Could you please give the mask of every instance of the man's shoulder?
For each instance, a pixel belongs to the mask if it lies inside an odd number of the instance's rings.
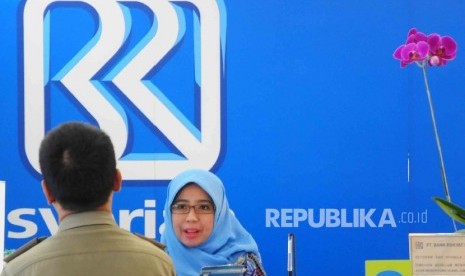
[[[133,233],[135,236],[145,241],[146,241],[160,249],[164,251],[166,247],[165,245],[153,239],[147,237],[141,234],[137,233]]]
[[[171,264],[172,262],[171,258],[169,256],[165,250],[166,246],[163,244],[153,239],[147,237],[143,235],[136,233],[130,233],[133,237],[138,247],[134,249],[134,252],[143,252],[148,253],[153,256],[159,259],[161,259]]]
[[[46,239],[48,237],[37,237],[39,238],[35,238],[25,244],[4,258],[3,261],[7,263],[11,261],[21,255],[27,252],[31,249],[33,248]]]
[[[16,251],[5,260],[8,264],[5,266],[4,271],[14,275],[19,271],[32,268],[37,271],[46,271],[48,266],[53,265],[57,262],[69,264],[60,269],[60,271],[66,271],[82,266],[82,259],[85,263],[94,262],[100,263],[104,260],[115,260],[120,263],[126,263],[132,265],[131,267],[143,267],[163,271],[162,275],[175,275],[172,261],[168,255],[160,248],[160,243],[140,235],[133,234],[127,231],[111,230],[106,232],[92,231],[92,235],[73,235],[71,239],[68,235],[64,237],[59,233],[51,237],[42,243],[43,238],[34,239]],[[71,242],[78,244],[69,252],[67,251]],[[75,254],[79,254],[80,258],[74,258]],[[136,272],[134,275],[143,275]],[[40,275],[48,275],[41,272]],[[90,248],[89,244],[95,245]]]

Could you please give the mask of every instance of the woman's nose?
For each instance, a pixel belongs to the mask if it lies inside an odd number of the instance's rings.
[[[194,208],[190,208],[186,218],[186,221],[198,221],[198,218]]]

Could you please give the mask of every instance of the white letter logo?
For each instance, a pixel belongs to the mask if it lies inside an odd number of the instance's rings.
[[[221,28],[224,12],[221,4],[214,0],[162,1],[140,0],[136,1],[84,0],[28,0],[24,8],[24,139],[26,156],[35,170],[39,171],[38,152],[41,140],[45,134],[47,110],[46,87],[51,81],[59,82],[95,120],[101,128],[107,132],[113,141],[118,159],[118,166],[123,172],[124,178],[130,180],[158,180],[171,179],[181,171],[192,168],[210,169],[216,162],[219,156],[221,145],[221,88],[223,55],[224,39]],[[185,21],[181,10],[176,6],[177,2],[189,3],[189,7],[194,7],[194,45],[198,46],[193,56],[196,67],[195,74],[195,81],[200,91],[199,101],[200,115],[199,128],[194,125],[147,76],[156,68],[160,70],[169,52],[175,48],[185,34]],[[92,39],[53,77],[49,77],[50,10],[53,3],[80,2],[91,6],[98,16],[98,29]],[[127,152],[129,132],[128,122],[125,111],[114,96],[106,90],[103,82],[112,83],[131,103],[176,149],[180,154],[164,154],[149,152],[133,154]],[[112,67],[100,80],[95,80],[102,70],[123,46],[131,27],[131,18],[123,6],[126,3],[140,3],[153,14],[152,26],[136,46]]]

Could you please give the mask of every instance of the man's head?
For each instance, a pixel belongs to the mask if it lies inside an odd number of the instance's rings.
[[[115,189],[115,181],[120,183],[120,176],[117,170],[114,149],[112,143],[108,135],[96,127],[84,123],[72,122],[63,124],[50,131],[42,141],[39,152],[39,161],[42,174],[48,194],[52,199],[48,198],[50,202],[57,201],[63,209],[72,212],[78,212],[94,210],[108,202],[111,191]]]

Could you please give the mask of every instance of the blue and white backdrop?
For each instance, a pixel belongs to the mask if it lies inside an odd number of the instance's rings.
[[[56,216],[41,194],[37,150],[44,133],[58,124],[72,120],[90,122],[107,131],[114,142],[124,178],[124,189],[116,196],[114,210],[120,227],[158,239],[167,184],[174,175],[187,168],[205,168],[217,173],[224,181],[231,206],[245,227],[256,237],[268,275],[283,275],[287,264],[287,233],[295,233],[297,245],[297,270],[300,275],[365,275],[365,260],[408,260],[408,234],[414,232],[452,232],[452,223],[431,200],[432,196],[444,196],[437,153],[420,69],[412,65],[404,69],[391,57],[394,50],[405,41],[408,30],[413,26],[426,33],[450,34],[459,44],[457,58],[445,67],[431,69],[429,73],[452,198],[458,204],[465,205],[465,53],[462,46],[465,42],[465,1],[453,0],[438,5],[435,1],[368,1],[316,0],[312,1],[146,0],[130,1],[2,0],[0,6],[0,179],[6,182],[0,189],[0,198],[6,207],[0,209],[4,232],[0,239],[6,249],[14,249],[36,236],[51,235],[57,228]]]

